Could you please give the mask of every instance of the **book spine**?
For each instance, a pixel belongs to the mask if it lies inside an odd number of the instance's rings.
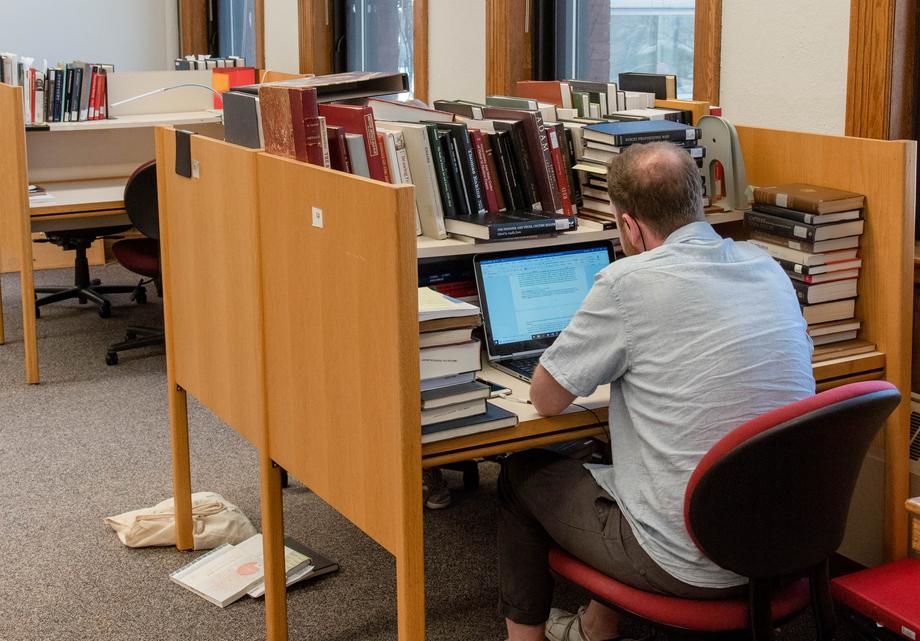
[[[541,197],[541,202],[545,211],[564,213],[563,206],[558,184],[556,180],[554,167],[547,134],[542,116],[539,112],[534,112],[531,117],[524,120],[525,128],[528,132],[531,142],[536,144],[530,148],[539,153],[534,153],[535,176]]]
[[[397,164],[400,175],[400,184],[413,184],[413,179],[407,151],[405,145],[405,141],[402,132],[394,133]]]
[[[385,156],[383,158],[383,181],[392,184],[394,183],[394,177],[391,175],[389,165]],[[376,137],[378,148],[382,151],[386,149],[386,138],[384,134],[380,132],[376,132]]]
[[[107,72],[103,71],[101,74],[100,84],[101,82],[100,113],[100,119],[106,119],[109,117],[108,106],[108,101]]]
[[[304,135],[304,148],[305,162],[319,166],[325,166],[324,162],[323,147],[323,134],[322,125],[318,117],[305,119],[302,123]]]
[[[668,132],[652,132],[629,134],[617,134],[614,138],[614,144],[618,146],[664,141],[671,142],[684,142],[688,140],[694,140],[699,138],[699,130],[691,129]]]
[[[91,77],[89,85],[89,101],[88,99],[86,118],[88,120],[96,120],[97,116],[97,108],[96,104],[98,88],[98,76],[95,65],[91,69]]]
[[[581,207],[583,196],[578,174],[573,168],[576,156],[573,135],[571,130],[560,124],[561,129],[563,133],[563,143],[561,146],[569,180],[570,194],[573,204]]]
[[[541,209],[541,201],[538,193],[533,170],[523,129],[519,126],[510,128],[510,138],[513,149],[513,154],[518,181],[521,186],[525,202],[525,209],[537,210]]]
[[[454,129],[454,135],[459,153],[463,162],[462,169],[466,179],[471,213],[483,214],[487,212],[487,205],[477,160],[468,130],[464,127],[460,129]]]
[[[480,176],[482,180],[482,185],[485,197],[487,212],[494,213],[500,211],[495,189],[490,171],[482,132],[477,129],[472,129],[469,133],[478,166]]]
[[[805,276],[809,276],[809,266],[783,259],[778,258],[774,258],[787,273],[791,272]]]
[[[444,216],[454,216],[457,212],[450,186],[449,179],[449,171],[447,160],[444,156],[443,149],[435,125],[426,125],[426,131],[429,142],[429,146],[436,171],[435,170]]]
[[[385,161],[383,157],[383,151],[379,144],[376,129],[375,121],[371,110],[368,107],[366,111],[362,114],[364,127],[365,144],[368,158],[368,166],[372,178],[381,181],[388,182],[386,174]]]
[[[754,188],[754,203],[772,205],[812,214],[819,214],[819,202],[813,201],[807,201],[794,195],[789,194],[763,190]]]
[[[525,200],[523,188],[519,181],[515,166],[510,132],[499,132],[493,139],[494,144],[493,151],[496,155],[498,172],[500,177],[500,184],[504,190],[507,211],[523,211],[531,208],[531,204]]]
[[[507,223],[502,223],[489,225],[489,240],[499,240],[552,233],[556,233],[555,223],[551,218],[544,221],[534,221]]]
[[[801,241],[814,242],[816,229],[812,226],[807,225],[797,224],[793,221],[754,211],[745,213],[745,223],[751,227],[772,234]]]
[[[82,81],[83,71],[82,67],[74,67],[74,73],[73,96],[71,102],[71,121],[80,121],[80,110],[82,87]]]
[[[424,156],[424,179],[428,180],[428,190],[431,195],[430,203],[424,210],[424,215],[421,220],[423,228],[430,227],[431,236],[437,239],[442,239],[446,237],[446,231],[444,221],[444,209],[442,203],[437,164],[426,131],[424,136],[420,136],[419,144]],[[415,180],[422,180],[422,177],[414,176]]]
[[[286,91],[290,112],[292,128],[294,152],[294,157],[301,162],[309,162],[316,164],[310,157],[307,150],[307,138],[311,135],[315,135],[315,130],[308,133],[307,129],[309,125],[306,117],[303,111],[303,105],[298,91]]]
[[[548,138],[554,172],[562,205],[562,213],[567,216],[573,216],[573,209],[568,186],[568,178],[567,178],[557,133],[554,129],[547,129],[546,133]]]
[[[320,129],[320,137],[322,148],[323,166],[326,168],[331,168],[331,161],[330,148],[328,138],[327,126],[325,117],[317,116],[317,120],[319,121]]]
[[[466,216],[474,212],[471,207],[470,196],[465,183],[464,174],[462,167],[463,159],[456,140],[450,133],[444,132],[441,136],[442,143],[444,147],[450,170],[452,188],[454,189],[455,195],[455,201],[458,205],[458,213]]]
[[[773,205],[762,203],[755,203],[752,210],[780,217],[809,225],[814,224],[815,216],[808,213],[780,207]]]
[[[495,152],[494,152],[492,135],[488,134],[483,134],[483,147],[486,159],[487,168],[495,197],[498,212],[503,212],[507,211],[507,205],[504,196],[497,164]]]

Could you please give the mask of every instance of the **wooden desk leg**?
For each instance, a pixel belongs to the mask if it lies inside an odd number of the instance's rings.
[[[283,502],[281,476],[282,469],[270,459],[266,448],[261,448],[260,455],[261,494],[264,564],[265,574],[265,587],[266,637],[267,641],[287,641],[288,637],[284,548]]]
[[[4,315],[3,305],[2,284],[2,278],[0,278],[0,345],[5,344],[5,338]]]
[[[31,264],[31,236],[28,240],[29,246],[22,252],[24,257],[21,261],[20,278],[21,282],[22,300],[24,355],[26,379],[27,384],[39,384],[39,372],[36,327],[36,312],[33,270]]]
[[[403,548],[396,558],[398,637],[399,641],[424,641],[425,637],[424,557],[424,546],[422,522],[422,506],[421,483],[416,483],[417,487],[408,493],[411,500],[405,505],[406,513],[404,517]]]
[[[181,550],[190,550],[194,548],[192,516],[191,493],[190,456],[187,405],[187,392],[175,383],[170,372],[168,379],[170,423],[173,463],[173,477],[176,524],[177,548]]]

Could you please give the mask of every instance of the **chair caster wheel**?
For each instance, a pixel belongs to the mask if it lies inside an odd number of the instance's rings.
[[[91,285],[93,286],[97,286],[101,285],[101,280],[99,279],[95,279],[91,280]]]
[[[141,289],[136,290],[132,297],[137,304],[140,305],[146,304],[148,300],[146,290],[143,288],[139,288]]]
[[[105,361],[108,366],[112,366],[117,365],[118,361],[118,356],[116,352],[107,352],[105,357]]]
[[[111,304],[107,302],[99,307],[98,313],[101,318],[109,318],[111,315]]]

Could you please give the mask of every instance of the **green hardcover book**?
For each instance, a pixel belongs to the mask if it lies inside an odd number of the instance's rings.
[[[433,161],[435,166],[435,170],[444,216],[456,215],[457,211],[456,205],[450,184],[448,161],[444,154],[443,148],[439,138],[437,126],[433,124],[428,124],[426,128]]]
[[[590,117],[590,93],[585,91],[572,91],[572,102],[577,111],[579,117],[588,118]]]

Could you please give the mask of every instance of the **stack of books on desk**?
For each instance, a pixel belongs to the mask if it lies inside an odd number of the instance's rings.
[[[585,172],[585,183],[582,189],[584,197],[580,213],[581,217],[602,222],[612,223],[613,219],[608,191],[607,176],[609,167],[615,157],[631,145],[661,141],[670,142],[683,149],[702,167],[706,149],[699,144],[701,134],[700,129],[663,117],[659,119],[634,120],[603,122],[585,125],[583,129],[584,150],[575,168]],[[705,179],[701,176],[704,189],[704,207],[710,202],[705,195]]]
[[[428,443],[517,425],[517,416],[488,402],[490,391],[488,386],[475,380],[481,367],[479,341],[472,338],[472,331],[482,323],[478,306],[453,299],[423,286],[419,289],[420,371],[422,443]]]
[[[854,349],[871,352],[874,346],[864,341],[856,341],[861,321],[855,317],[855,302],[862,259],[858,257],[859,240],[865,228],[861,212],[866,200],[862,194],[801,183],[795,183],[755,189],[753,210],[745,213],[745,223],[750,234],[750,242],[766,251],[778,261],[790,278],[795,290],[819,359],[821,355],[842,356],[841,349],[852,355]]]

